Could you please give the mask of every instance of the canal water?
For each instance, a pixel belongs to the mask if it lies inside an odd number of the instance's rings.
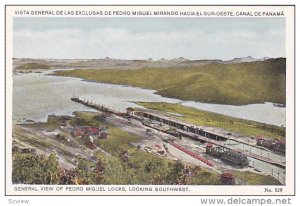
[[[225,141],[225,145],[226,144],[234,149],[235,148],[236,148],[250,152],[259,156],[265,157],[280,162],[285,162],[286,160],[284,155],[281,155],[277,154],[255,147],[245,144],[237,142],[230,140]],[[268,164],[262,161],[249,157],[248,158],[249,162],[249,166],[250,166],[256,169],[272,176],[276,178],[276,179],[280,179],[281,182],[285,182],[284,177],[285,179],[285,169],[279,167],[274,165]]]
[[[183,105],[231,116],[280,126],[285,124],[285,108],[281,107],[276,107],[271,103],[259,104],[255,104],[240,106],[210,104],[191,101],[184,101],[176,99],[163,97],[156,94],[154,90],[143,89],[121,85],[117,85],[89,82],[79,78],[54,76],[48,75],[53,71],[39,73],[17,74],[13,74],[13,121],[24,120],[24,118],[40,121],[46,120],[48,114],[70,114],[75,110],[91,110],[84,106],[70,101],[70,98],[74,95],[93,100],[99,103],[116,110],[123,111],[128,107],[136,107],[133,101],[157,102],[178,103]]]
[[[262,161],[248,156],[249,164],[249,166],[255,169],[256,170],[272,176],[278,180],[282,183],[285,184],[285,179],[286,175],[285,172],[286,170],[280,167]],[[238,149],[251,151],[252,154],[254,154],[272,159],[280,162],[285,162],[285,156],[272,153],[273,152],[263,150],[259,148],[258,148],[245,144],[231,140],[228,140],[224,142],[225,144],[233,149],[239,148]],[[192,143],[199,146],[204,147],[206,146],[206,143],[203,144],[198,142],[193,140],[188,140]]]

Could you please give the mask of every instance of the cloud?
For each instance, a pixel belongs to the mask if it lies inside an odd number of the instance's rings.
[[[99,58],[110,57],[124,59],[146,59],[151,57],[155,59],[164,58],[174,58],[182,56],[191,59],[215,59],[229,59],[237,57],[250,56],[260,58],[265,56],[274,57],[285,56],[285,34],[280,30],[253,31],[241,30],[219,31],[211,32],[199,30],[145,31],[135,32],[129,29],[113,27],[115,28],[102,28],[86,30],[80,29],[56,29],[43,31],[26,29],[16,29],[14,32],[14,57],[41,58]]]

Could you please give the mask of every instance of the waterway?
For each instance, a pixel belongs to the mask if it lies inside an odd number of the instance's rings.
[[[69,100],[74,95],[93,100],[100,104],[102,104],[115,110],[124,111],[128,107],[138,107],[133,101],[156,102],[179,103],[182,105],[226,115],[244,119],[252,120],[264,123],[285,126],[285,107],[275,107],[272,103],[258,104],[253,104],[240,106],[212,104],[190,101],[184,101],[176,99],[163,97],[159,95],[155,94],[155,90],[151,90],[119,85],[108,84],[85,81],[79,78],[54,76],[50,75],[54,71],[49,71],[40,73],[13,74],[13,121],[22,121],[25,119],[31,119],[37,121],[45,121],[48,115],[53,113],[57,114],[66,115],[72,114],[74,110],[93,110]]]
[[[183,105],[218,113],[245,119],[252,120],[269,124],[279,125],[285,125],[285,108],[279,107],[275,107],[272,103],[258,104],[239,106],[211,104],[189,101],[184,101],[176,99],[163,97],[156,94],[154,90],[150,90],[133,87],[84,81],[80,78],[51,76],[51,71],[39,73],[13,74],[13,122],[23,121],[27,119],[38,121],[46,121],[48,114],[70,115],[73,111],[80,110],[93,110],[70,100],[73,95],[79,96],[82,98],[90,99],[113,109],[121,111],[125,111],[127,107],[138,107],[133,101],[179,103]],[[285,178],[285,170],[269,164],[266,164],[261,161],[249,158],[251,166],[268,174],[275,176],[279,175],[280,179]],[[285,157],[243,144],[235,142],[234,147],[250,151],[254,153],[280,161],[285,161]],[[231,144],[228,140],[226,143]]]

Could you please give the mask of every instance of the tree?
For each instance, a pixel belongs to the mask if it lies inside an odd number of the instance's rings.
[[[96,184],[103,184],[104,180],[105,163],[100,159],[96,164],[96,166],[94,172],[95,173],[93,183]]]
[[[165,184],[169,169],[165,163],[159,159],[155,158],[154,158],[145,164],[144,169],[144,173],[145,171],[148,175],[148,180],[145,180],[151,184]]]
[[[179,160],[177,160],[175,164],[172,166],[171,167],[170,171],[167,177],[167,180],[169,184],[182,184],[186,183],[184,176],[184,168],[185,168],[183,163]]]
[[[122,163],[119,158],[115,157],[112,156],[112,157],[105,159],[105,163],[104,178],[104,184],[124,184],[122,185],[131,184],[138,184],[140,183],[140,179],[139,177],[140,173],[135,169],[130,168],[127,164]]]
[[[83,158],[80,158],[78,162],[78,164],[75,170],[76,172],[77,174],[78,172],[76,179],[79,177],[81,178],[81,180],[80,182],[84,184],[93,184],[93,183],[95,179],[95,173],[93,169],[94,167],[95,169],[96,165]]]
[[[47,161],[46,162],[44,168],[44,170],[48,179],[49,184],[57,184],[58,180],[59,163],[58,162],[57,156],[54,154],[50,154]]]
[[[25,154],[17,153],[13,154],[12,179],[13,183],[22,184],[57,184],[58,182],[59,164],[56,155],[52,154],[48,157],[41,155]]]

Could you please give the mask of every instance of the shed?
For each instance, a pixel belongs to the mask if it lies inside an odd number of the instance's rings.
[[[101,132],[100,133],[98,137],[100,139],[107,139],[108,134],[106,134],[108,133],[103,131]]]

